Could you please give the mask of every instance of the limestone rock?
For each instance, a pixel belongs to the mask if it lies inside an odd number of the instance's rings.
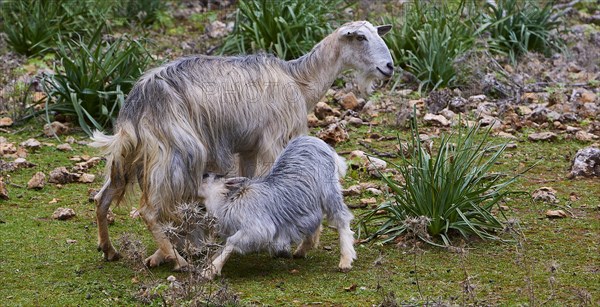
[[[42,172],[38,172],[33,175],[33,177],[28,181],[27,188],[30,189],[38,189],[36,190],[42,189],[45,185],[46,177],[44,173]]]
[[[571,166],[571,170],[567,178],[574,178],[579,176],[586,177],[600,177],[600,149],[593,147],[588,147],[578,151],[575,156]]]
[[[48,137],[53,137],[56,135],[61,135],[66,134],[69,130],[69,128],[65,125],[59,122],[56,121],[49,124],[44,125],[43,130],[44,134]]]
[[[75,212],[73,209],[69,208],[64,208],[60,207],[56,209],[52,215],[53,220],[54,219],[61,220],[67,220],[72,218],[76,216]]]
[[[541,132],[539,133],[534,133],[529,135],[528,138],[529,140],[534,141],[552,141],[557,139],[557,135],[555,133],[551,132]]]

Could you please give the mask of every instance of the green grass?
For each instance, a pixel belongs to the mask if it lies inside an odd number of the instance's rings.
[[[544,212],[557,206],[532,201],[523,195],[507,201],[507,217],[518,219],[525,238],[522,250],[517,250],[516,244],[473,240],[466,243],[468,252],[464,257],[436,247],[422,246],[422,253],[417,255],[391,245],[357,245],[358,259],[353,270],[348,275],[336,271],[339,254],[336,232],[331,229],[325,229],[320,248],[309,253],[307,260],[274,259],[265,254],[235,255],[226,265],[222,273],[232,292],[239,293],[242,304],[254,303],[272,305],[321,303],[325,304],[364,305],[379,304],[391,290],[399,302],[416,303],[431,302],[515,305],[543,302],[553,295],[549,305],[578,305],[581,301],[575,292],[583,289],[591,293],[593,302],[600,301],[599,293],[593,291],[598,279],[599,250],[596,240],[600,223],[600,212],[596,207],[600,198],[600,193],[589,188],[598,183],[593,180],[566,180],[568,162],[564,155],[574,153],[583,144],[561,140],[551,143],[529,143],[523,135],[517,149],[509,149],[497,166],[506,171],[512,171],[522,163],[529,165],[543,157],[542,162],[514,184],[515,188],[530,191],[542,186],[551,186],[559,192],[560,206],[567,206],[578,217],[555,220],[544,219]],[[166,277],[173,274],[182,281],[187,277],[186,273],[172,273],[168,264],[155,269],[138,271],[126,262],[105,262],[96,250],[96,229],[94,219],[94,205],[88,202],[87,189],[101,187],[101,176],[92,184],[67,184],[60,188],[50,183],[41,191],[33,191],[9,185],[10,200],[0,200],[0,213],[3,253],[0,259],[0,296],[7,305],[138,305],[135,295],[145,285],[154,285],[157,281],[167,286]],[[6,178],[8,174],[12,183],[23,186],[36,171],[48,172],[56,167],[73,165],[68,158],[74,155],[96,155],[90,147],[74,144],[74,152],[64,153],[46,146],[26,158],[38,167],[1,174]],[[129,218],[130,205],[114,208],[117,218],[115,224],[110,226],[111,238],[116,242],[121,234],[131,233],[141,238],[149,254],[156,248],[142,221]],[[370,132],[365,128],[352,128],[350,141],[337,146],[338,152],[363,148],[357,142],[373,134],[392,135],[398,131],[386,125],[378,125]],[[33,136],[47,143],[58,144],[56,140],[43,138],[37,133],[40,123],[31,122],[18,133],[1,135],[16,143]],[[78,217],[68,221],[50,220],[51,213],[60,206],[74,208]],[[360,170],[356,170],[343,182],[345,186],[367,181],[381,183]],[[462,291],[461,284],[465,279],[465,269],[475,287],[472,297]],[[373,145],[379,150],[392,152],[395,141],[379,141]],[[367,196],[346,197],[346,203],[352,204]],[[100,164],[90,171],[100,176],[103,168]],[[577,193],[579,200],[570,203],[569,196],[571,192]],[[556,281],[554,291],[549,286],[548,280],[552,275]],[[559,265],[555,274],[549,270],[554,261]],[[86,140],[82,132],[73,135],[79,140]],[[373,264],[381,255],[382,265]],[[48,204],[54,198],[61,199],[55,204]],[[72,244],[67,243],[67,239],[78,240]],[[354,285],[356,289],[351,291],[344,290]],[[353,210],[357,216],[365,211]],[[385,196],[377,196],[378,201],[383,201]],[[527,289],[532,286],[533,296]],[[399,131],[406,136],[408,131]]]

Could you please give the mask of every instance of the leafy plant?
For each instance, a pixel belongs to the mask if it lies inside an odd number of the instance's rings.
[[[486,3],[481,28],[486,30],[490,35],[489,44],[490,48],[497,53],[508,55],[510,59],[514,62],[518,56],[529,51],[536,51],[548,55],[553,50],[560,48],[561,44],[551,32],[558,28],[560,22],[552,18],[552,1],[547,1],[545,5],[541,7],[534,1],[508,0],[499,0],[495,5],[491,3]]]
[[[506,144],[498,145],[490,145],[487,141],[490,130],[484,130],[481,140],[475,140],[481,129],[478,125],[468,128],[460,127],[455,134],[443,135],[436,156],[420,142],[416,121],[413,115],[413,125],[409,141],[411,148],[408,155],[403,153],[400,163],[393,165],[403,177],[406,182],[398,182],[386,176],[381,176],[393,193],[393,199],[384,203],[367,213],[361,220],[361,224],[366,231],[368,225],[377,225],[377,229],[370,235],[369,239],[380,238],[382,243],[391,242],[408,231],[410,227],[409,223],[416,221],[426,221],[427,234],[417,234],[419,238],[437,246],[432,238],[440,238],[445,246],[451,245],[451,235],[459,234],[466,238],[472,234],[484,239],[500,239],[492,233],[504,226],[492,213],[492,207],[512,192],[506,189],[518,176],[508,178],[489,172],[506,148]]]
[[[221,49],[221,53],[229,54],[246,53],[260,51],[271,52],[284,59],[291,59],[299,57],[311,49],[315,44],[332,31],[331,23],[344,0],[307,1],[295,0],[282,0],[278,1],[266,0],[248,0],[239,2],[233,33],[228,37]]]
[[[44,90],[47,94],[46,105],[46,112],[48,121],[50,112],[57,112],[76,115],[80,126],[90,136],[93,128],[103,130],[112,126],[127,94],[131,89],[135,82],[153,60],[143,44],[135,40],[124,37],[120,37],[111,43],[101,41],[102,28],[99,28],[88,44],[80,40],[61,41],[58,48],[57,53],[61,60],[62,68],[55,68],[59,73],[45,77],[43,81]]]
[[[128,18],[126,20],[138,22],[144,26],[151,26],[154,22],[165,19],[165,16],[162,12],[167,8],[163,0],[128,0],[121,3],[121,5],[116,8],[117,15]]]
[[[415,1],[407,5],[405,13],[398,16],[383,16],[384,23],[397,25],[384,39],[391,51],[395,62],[420,80],[420,89],[432,90],[442,87],[455,85],[456,79],[456,73],[454,65],[455,60],[466,51],[474,45],[474,20],[477,15],[467,1],[462,1],[457,5],[452,5],[447,2],[431,2]],[[461,19],[461,12],[468,8],[471,13],[469,19]]]
[[[7,44],[18,53],[29,56],[40,54],[54,47],[59,35],[66,36],[71,36],[76,33],[85,35],[92,34],[99,24],[103,22],[109,9],[109,5],[97,3],[103,1],[83,1],[24,0],[20,1],[6,1],[0,2],[1,13],[4,24],[3,29],[7,36]]]

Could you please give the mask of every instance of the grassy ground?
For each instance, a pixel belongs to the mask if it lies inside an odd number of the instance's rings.
[[[425,302],[486,305],[566,305],[593,304],[600,301],[597,286],[600,282],[598,242],[600,223],[598,179],[565,180],[570,159],[581,145],[576,142],[561,140],[550,143],[531,143],[522,136],[517,148],[509,150],[497,170],[514,170],[541,160],[538,165],[517,182],[515,188],[530,192],[542,186],[551,186],[557,190],[560,202],[554,205],[531,201],[530,196],[520,196],[506,201],[506,218],[519,220],[514,226],[518,231],[505,234],[503,238],[516,240],[511,243],[469,241],[464,243],[465,253],[454,253],[438,248],[426,246],[412,249],[364,244],[357,246],[358,258],[352,271],[344,275],[336,270],[339,253],[335,231],[326,228],[320,247],[303,260],[274,259],[265,254],[234,256],[226,265],[223,272],[229,291],[238,295],[242,304],[286,305],[290,304],[361,305],[380,304],[393,293],[399,302],[421,304]],[[167,295],[170,283],[165,279],[172,274],[181,282],[189,279],[189,273],[171,273],[169,264],[148,271],[128,262],[105,262],[96,250],[96,228],[94,218],[94,205],[88,202],[88,189],[101,186],[101,165],[92,169],[98,176],[96,182],[89,184],[48,185],[41,191],[25,190],[26,183],[37,170],[48,173],[56,167],[74,165],[68,158],[75,155],[96,155],[95,151],[84,145],[73,144],[74,152],[58,152],[54,146],[48,145],[28,155],[27,160],[38,166],[4,174],[6,182],[10,177],[9,200],[0,201],[0,220],[2,255],[0,259],[0,296],[6,305],[87,305],[140,304],[140,296],[148,298],[156,304],[161,304],[160,294]],[[129,217],[129,206],[114,207],[116,222],[109,228],[114,241],[125,233],[141,239],[148,253],[156,248],[142,222]],[[350,140],[337,147],[340,152],[362,148],[357,142],[374,133],[389,135],[398,130],[381,124],[368,131],[366,127],[350,131]],[[56,146],[58,141],[41,137],[39,123],[31,122],[14,129],[15,133],[2,133],[8,140],[17,143],[31,137]],[[72,220],[59,221],[49,218],[57,207],[72,207],[78,215]],[[344,186],[366,181],[378,182],[365,173],[355,170],[345,181]],[[570,217],[556,220],[545,218],[545,210],[557,208],[567,209]],[[391,151],[395,141],[377,142],[378,149]],[[214,293],[223,286],[220,281],[203,286]],[[371,197],[367,194],[345,199],[350,204],[358,203],[360,198]],[[77,140],[87,140],[83,134],[74,133]],[[360,216],[362,209],[356,209],[355,215]]]
[[[527,134],[535,132],[531,127],[517,133],[517,147],[506,151],[495,170],[513,173],[538,163],[535,167],[516,182],[512,189],[530,192],[547,185],[557,190],[559,204],[536,202],[528,195],[515,196],[501,205],[508,207],[503,212],[511,223],[508,231],[500,236],[511,243],[454,240],[463,249],[455,252],[425,245],[405,249],[394,245],[382,246],[368,243],[357,245],[358,258],[352,271],[346,274],[338,272],[339,251],[335,230],[325,228],[320,247],[301,260],[273,258],[266,254],[234,255],[224,268],[222,279],[211,283],[197,282],[191,273],[173,273],[169,264],[153,269],[144,269],[139,261],[105,262],[96,247],[95,207],[88,201],[90,189],[98,189],[102,183],[103,164],[91,169],[97,180],[90,184],[75,183],[62,185],[48,184],[40,191],[26,189],[27,183],[34,173],[40,171],[47,174],[56,167],[75,165],[69,158],[76,155],[99,155],[94,149],[75,143],[72,152],[59,152],[55,147],[62,142],[41,135],[43,122],[35,120],[0,131],[0,136],[16,144],[33,137],[46,144],[36,152],[30,151],[26,159],[37,166],[0,174],[8,188],[10,199],[0,201],[0,306],[95,306],[152,304],[192,305],[195,296],[214,304],[234,302],[230,296],[237,296],[240,305],[329,305],[346,306],[391,305],[391,301],[411,305],[438,304],[475,305],[540,305],[559,306],[594,305],[600,303],[600,184],[598,179],[566,179],[570,162],[578,149],[590,145],[559,136],[557,141],[540,143],[527,141]],[[143,35],[156,40],[152,52],[166,58],[212,49],[198,41],[206,21],[198,16],[198,24],[180,19],[170,28],[158,33],[150,32]],[[395,152],[395,140],[377,140],[379,136],[407,135],[408,130],[387,124],[395,121],[392,114],[384,114],[370,122],[375,125],[349,129],[349,140],[336,146],[336,150],[347,157],[349,152],[358,149],[370,153],[359,141],[372,139],[371,146],[382,152]],[[134,201],[113,209],[117,219],[109,228],[112,240],[119,247],[118,239],[124,235],[140,241],[147,257],[157,248],[142,220],[130,218],[131,207],[138,204]],[[345,188],[363,182],[384,183],[359,169],[350,171],[343,184]],[[55,221],[51,216],[57,207],[73,208],[78,216],[68,221]],[[550,209],[564,209],[569,217],[561,219],[547,219],[544,213]],[[377,97],[388,100],[398,106],[407,102],[382,90]],[[374,196],[366,192],[361,195],[344,198],[349,205],[357,205],[361,199]],[[75,131],[69,135],[80,141],[89,141],[85,134]],[[436,134],[435,128],[423,127],[421,133]],[[195,42],[190,50],[179,46],[182,42]],[[366,209],[353,209],[358,219]],[[386,195],[376,196],[378,204],[386,199]],[[166,280],[172,274],[178,282]],[[23,67],[34,66],[30,60]],[[492,138],[497,143],[504,139]]]

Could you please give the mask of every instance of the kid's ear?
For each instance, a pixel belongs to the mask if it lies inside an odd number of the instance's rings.
[[[392,25],[382,25],[377,27],[377,31],[379,36],[383,36],[389,32],[392,28]]]

